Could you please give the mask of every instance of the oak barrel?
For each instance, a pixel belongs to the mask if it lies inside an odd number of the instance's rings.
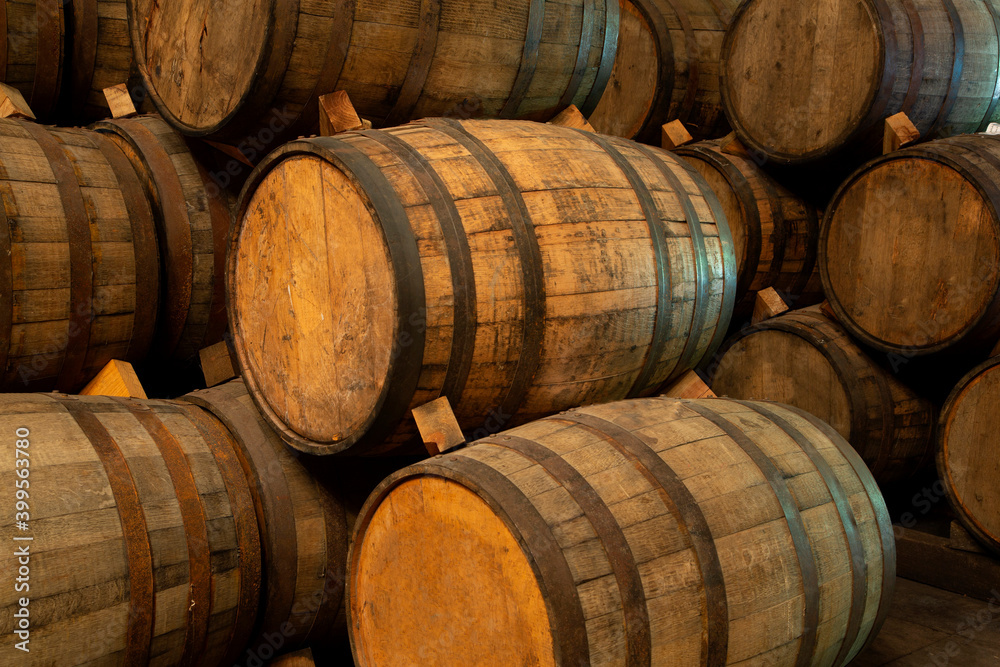
[[[737,311],[751,311],[756,293],[769,287],[775,288],[788,301],[798,306],[808,306],[822,301],[823,297],[817,262],[817,250],[820,214],[811,203],[793,193],[764,171],[758,163],[749,158],[726,151],[724,141],[704,141],[675,150],[703,176],[720,200],[733,235],[739,279],[737,287]]]
[[[61,0],[1,0],[0,8],[0,80],[20,91],[36,116],[41,119],[51,119],[56,110],[64,77],[66,29],[65,3]]]
[[[0,178],[0,229],[0,294],[6,304],[0,310],[0,387],[6,390],[78,390],[112,359],[139,361],[146,357],[155,332],[159,289],[159,258],[151,209],[138,179],[124,154],[102,135],[81,130],[58,130],[26,122],[0,119],[0,159],[4,165]]]
[[[229,195],[212,180],[209,173],[192,154],[185,139],[158,116],[146,115],[134,118],[100,121],[92,127],[115,142],[126,154],[140,176],[146,193],[153,205],[162,257],[163,287],[162,310],[155,350],[161,356],[185,360],[197,355],[200,350],[222,340],[227,328],[224,277],[227,245],[232,219]]]
[[[94,120],[110,115],[103,92],[104,88],[125,83],[133,90],[140,89],[141,81],[134,63],[129,35],[125,0],[4,0],[0,5],[0,81],[19,89],[39,120],[78,123],[82,120]]]
[[[236,443],[236,453],[249,480],[260,528],[264,569],[261,612],[255,636],[248,647],[247,662],[253,654],[265,659],[270,656],[260,654],[269,638],[280,637],[280,652],[309,643],[322,643],[345,631],[346,621],[342,604],[350,526],[347,512],[339,497],[310,473],[300,454],[288,448],[260,416],[241,381],[237,380],[221,386],[188,394],[183,399],[208,410],[228,428]]]
[[[789,404],[813,414],[831,425],[859,452],[875,479],[883,483],[911,477],[933,462],[934,450],[932,437],[935,417],[931,403],[916,394],[868,356],[837,323],[823,316],[817,306],[788,313],[742,330],[726,341],[712,370],[712,389],[716,394],[741,399],[769,400]]]
[[[618,51],[609,84],[589,120],[598,132],[640,140],[659,145],[662,124],[677,119],[682,120],[696,139],[712,139],[728,133],[729,126],[722,109],[720,93],[719,63],[725,32],[741,0],[621,0]]]
[[[1000,138],[986,135],[970,135],[934,141],[874,160],[853,174],[838,190],[825,214],[820,237],[820,270],[825,292],[836,315],[851,334],[872,348],[909,358],[948,350],[967,351],[991,347],[1000,336],[1000,151]]]
[[[13,494],[15,481],[22,481],[25,527],[15,527],[13,510],[2,520],[5,535],[32,539],[12,542],[0,558],[4,574],[21,572],[28,586],[17,592],[11,584],[0,595],[0,649],[8,656],[21,655],[13,645],[23,639],[13,631],[23,626],[15,615],[22,607],[28,609],[27,657],[38,664],[63,665],[101,664],[230,665],[240,653],[253,626],[260,586],[260,547],[252,498],[228,432],[203,410],[183,403],[45,394],[0,395],[0,428],[20,455],[5,457],[0,476]],[[15,555],[15,545],[31,553],[26,556]]]
[[[944,0],[936,3],[906,0],[747,0],[737,11],[722,50],[722,101],[733,128],[747,146],[780,163],[800,163],[833,155],[842,148],[880,148],[885,118],[904,111],[925,139],[984,131],[990,122],[999,120],[1000,84],[997,63],[1000,58],[1000,3],[996,0]]]
[[[997,446],[997,434],[1000,430],[997,407],[1000,403],[1000,357],[993,357],[970,372],[951,393],[942,411],[938,426],[938,444],[937,465],[947,496],[958,517],[973,535],[994,552],[1000,554],[1000,492],[996,481],[1000,478],[1000,450]]]
[[[381,484],[362,510],[349,559],[349,601],[352,644],[359,667],[390,664],[605,665],[846,665],[878,632],[889,606],[895,575],[895,549],[891,524],[881,496],[867,469],[847,443],[825,423],[797,409],[770,403],[648,398],[574,410],[507,431],[400,471]]]
[[[486,433],[577,405],[645,395],[697,364],[720,345],[731,316],[736,280],[731,237],[715,196],[694,169],[669,153],[623,140],[534,122],[431,119],[388,131],[376,130],[294,142],[273,153],[259,166],[245,188],[229,261],[228,301],[234,344],[247,387],[270,424],[293,446],[312,453],[384,453],[412,442],[415,429],[408,410],[443,395],[449,398],[464,429]]]
[[[399,0],[388,4],[377,0],[323,0],[301,5],[278,0],[234,5],[202,0],[162,3],[151,0],[128,0],[133,43],[138,64],[157,109],[175,126],[187,134],[270,144],[277,133],[293,137],[314,132],[318,121],[317,96],[344,89],[360,114],[380,125],[397,125],[413,118],[444,115],[548,118],[571,103],[589,114],[600,97],[613,66],[618,36],[618,0],[513,0],[499,4],[489,0]]]

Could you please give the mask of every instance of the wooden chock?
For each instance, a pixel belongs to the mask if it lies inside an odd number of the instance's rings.
[[[31,120],[35,120],[35,116],[21,93],[17,89],[0,82],[0,117],[5,118],[17,118]]]
[[[255,166],[240,149],[235,146],[205,139],[202,139],[203,143],[246,165],[252,168]]]
[[[967,531],[965,527],[958,522],[953,520],[950,525],[949,538],[949,548],[972,553],[987,554],[986,549]]]
[[[350,100],[348,92],[340,90],[319,97],[320,117],[320,136],[331,136],[338,133],[356,130],[370,129],[372,126],[371,122],[360,118]]]
[[[995,357],[1000,356],[1000,341],[998,341],[996,345],[993,349],[989,356],[991,357]]]
[[[789,310],[789,306],[773,287],[770,287],[757,293],[752,318],[752,324],[757,324],[763,321],[777,316]]]
[[[819,308],[822,314],[830,320],[835,322],[839,322],[839,319],[836,314],[828,300],[824,300],[820,305]]]
[[[893,152],[914,142],[920,138],[920,133],[908,117],[905,112],[901,112],[887,118],[884,125],[883,150],[883,154],[887,154]]]
[[[465,438],[454,414],[446,395],[412,410],[417,427],[427,451],[432,455],[438,455],[461,446],[465,444]]]
[[[746,159],[750,158],[749,153],[744,145],[737,137],[735,132],[731,132],[719,141],[720,149],[722,153],[739,157]]]
[[[127,84],[123,83],[114,86],[108,87],[103,90],[104,95],[113,118],[126,118],[135,116],[138,114],[128,89]]]
[[[595,129],[584,116],[575,105],[571,105],[551,119],[547,124],[566,127],[583,130],[590,132],[596,133]]]
[[[665,397],[689,399],[716,398],[716,395],[697,372],[692,370],[688,372],[670,385],[662,395]]]
[[[199,351],[200,363],[207,387],[213,387],[236,377],[237,375],[228,344],[224,340]]]
[[[662,125],[661,140],[661,145],[663,149],[671,150],[692,142],[693,138],[684,125],[680,120],[675,120]]]
[[[96,377],[81,390],[80,395],[121,397],[146,399],[147,396],[131,364],[127,362],[118,360],[112,360],[98,373]]]

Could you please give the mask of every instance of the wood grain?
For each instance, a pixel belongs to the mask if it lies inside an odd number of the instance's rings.
[[[731,239],[714,196],[694,170],[667,152],[585,132],[530,122],[429,120],[388,131],[370,131],[295,142],[273,154],[247,187],[229,266],[230,307],[235,347],[248,388],[267,419],[291,445],[312,453],[355,452],[382,453],[404,446],[419,447],[409,410],[444,395],[450,399],[463,430],[495,429],[578,405],[648,394],[695,366],[718,345],[729,321],[735,285]]]
[[[349,562],[350,633],[358,666],[419,662],[438,665],[502,664],[680,665],[797,664],[846,665],[877,632],[887,612],[895,574],[895,551],[887,512],[872,478],[846,442],[815,418],[779,405],[713,399],[693,401],[661,398],[636,400],[582,408],[518,427],[402,470],[383,482],[362,509]],[[427,632],[427,618],[435,619],[435,632]]]
[[[791,312],[739,332],[725,343],[710,384],[718,395],[744,399],[771,400],[796,406],[824,420],[840,433],[859,453],[878,481],[887,482],[914,476],[931,463],[934,452],[933,441],[934,413],[931,404],[918,396],[870,358],[852,340],[842,327],[822,315],[818,306]]]
[[[177,402],[67,396],[56,394],[0,395],[0,427],[12,437],[18,427],[29,430],[31,520],[30,565],[31,660],[44,664],[77,665],[98,663],[177,664],[198,655],[205,664],[230,664],[246,642],[254,622],[260,584],[260,547],[250,491],[233,452],[234,444],[221,426],[198,408]],[[20,595],[11,588],[0,595],[0,651],[14,652],[13,613]],[[12,548],[0,558],[5,572],[15,572],[17,559]],[[14,486],[14,456],[0,469],[0,477]],[[14,533],[12,513],[0,528],[7,537]]]
[[[572,103],[589,115],[610,76],[617,44],[619,0],[517,0],[500,5],[486,0],[397,0],[387,3],[370,0],[320,0],[302,5],[281,0],[255,0],[234,9],[208,0],[181,0],[166,7],[152,0],[130,0],[132,36],[140,69],[160,112],[183,132],[237,143],[246,140],[270,143],[276,133],[290,138],[315,133],[318,122],[317,97],[335,91],[346,91],[360,115],[378,126],[399,124],[414,118],[448,115],[463,118],[475,115],[546,119]]]
[[[995,184],[1000,176],[1000,140],[988,135],[969,135],[930,142],[874,160],[853,175],[837,192],[825,215],[820,240],[820,268],[824,291],[837,317],[855,338],[876,349],[896,355],[921,356],[957,348],[988,350],[1000,334],[1000,224],[996,212],[1000,194]]]
[[[159,263],[151,210],[137,177],[123,154],[98,134],[79,130],[56,130],[8,119],[0,121],[0,158],[3,162],[0,184],[2,232],[0,236],[0,290],[6,304],[0,310],[2,375],[0,385],[7,390],[79,390],[113,359],[138,362],[146,357],[154,333],[159,295]]]
[[[750,0],[739,7],[722,50],[722,101],[734,129],[746,145],[778,163],[792,164],[831,158],[843,149],[877,155],[883,143],[883,120],[905,111],[922,138],[931,139],[981,131],[998,118],[1000,75],[996,63],[1000,49],[1000,4],[993,0],[947,0],[943,2],[914,2],[910,0],[825,0],[817,3],[794,0]]]
[[[962,380],[949,397],[942,411],[938,429],[939,446],[937,459],[938,469],[950,502],[965,527],[988,548],[995,553],[1000,553],[1000,499],[996,482],[1000,464],[995,438],[998,426],[996,412],[997,401],[1000,396],[1000,358],[993,358],[973,370]]]

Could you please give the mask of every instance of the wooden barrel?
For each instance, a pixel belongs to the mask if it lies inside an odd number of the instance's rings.
[[[251,494],[233,449],[235,445],[222,425],[201,409],[183,403],[45,394],[0,395],[0,428],[23,456],[6,456],[0,471],[13,495],[15,479],[24,481],[25,527],[15,530],[13,509],[3,520],[5,534],[32,539],[10,542],[0,559],[4,573],[22,572],[28,586],[16,592],[12,583],[0,596],[0,648],[6,656],[19,655],[13,644],[27,638],[30,659],[38,664],[67,665],[101,664],[228,665],[240,654],[254,622],[260,587],[260,547]],[[28,637],[14,634],[20,608],[28,609]],[[23,546],[28,555],[15,554]]]
[[[775,288],[790,302],[797,306],[808,306],[823,300],[822,288],[817,265],[817,249],[820,215],[815,207],[780,184],[751,159],[724,151],[722,141],[710,141],[682,147],[675,152],[692,164],[718,196],[733,235],[739,279],[737,289],[737,310],[743,312],[752,311],[755,293],[769,287]]]
[[[905,111],[924,139],[983,131],[990,122],[999,120],[1000,82],[997,65],[1000,54],[1000,3],[995,0],[945,0],[941,2],[914,2],[910,0],[839,0],[828,2],[794,0],[748,0],[738,9],[722,50],[722,98],[727,116],[743,142],[779,163],[800,163],[830,156],[842,148],[881,147],[883,119]]]
[[[236,452],[251,485],[262,540],[264,570],[261,613],[255,636],[246,650],[245,665],[254,656],[266,660],[270,655],[260,655],[266,643],[278,643],[273,637],[280,637],[280,645],[271,649],[282,652],[308,643],[321,643],[346,630],[346,621],[342,603],[350,525],[342,501],[310,473],[298,452],[289,449],[262,419],[240,380],[222,386],[188,394],[184,399],[209,411],[227,427],[237,443]]]
[[[139,174],[154,211],[160,248],[163,256],[163,306],[155,348],[161,356],[178,359],[189,359],[206,347],[222,340],[227,327],[224,278],[227,243],[231,225],[230,199],[225,191],[216,185],[209,174],[193,156],[184,138],[156,115],[97,122],[93,127],[115,142],[127,155]]]
[[[464,429],[486,433],[574,406],[648,394],[711,354],[723,338],[732,312],[735,280],[731,238],[715,196],[693,168],[667,152],[587,132],[529,122],[431,119],[389,131],[371,131],[294,142],[271,154],[247,183],[229,262],[229,308],[235,347],[247,386],[270,424],[293,446],[312,453],[383,453],[411,442],[415,429],[408,410],[443,395],[449,398]]]
[[[721,104],[719,70],[724,35],[740,0],[621,0],[618,50],[610,80],[589,121],[599,132],[641,140],[659,145],[662,123],[677,119],[683,121],[696,139],[712,139],[727,133],[729,129]]]
[[[79,130],[56,130],[31,123],[0,119],[0,158],[3,164],[0,185],[4,205],[0,211],[0,292],[6,305],[0,309],[0,385],[6,391],[78,390],[112,359],[135,361],[145,358],[154,335],[159,291],[159,260],[152,214],[138,178],[124,154],[100,134]]]
[[[50,119],[56,111],[64,74],[64,53],[66,37],[66,18],[64,14],[65,3],[61,0],[1,0],[0,5],[0,73],[0,81],[14,87],[20,91],[36,116],[41,119]]]
[[[797,409],[767,403],[649,398],[573,410],[478,441],[467,448],[406,468],[383,482],[363,508],[349,559],[350,632],[357,665],[515,665],[846,665],[877,633],[888,609],[895,576],[895,546],[889,517],[874,480],[850,446],[826,424]]]
[[[938,426],[938,440],[937,467],[949,500],[957,515],[970,532],[992,551],[1000,554],[1000,493],[996,482],[1000,477],[1000,454],[997,447],[996,436],[1000,429],[997,407],[1000,403],[1000,357],[995,356],[969,373],[951,393],[942,411]]]
[[[70,122],[79,122],[83,119],[96,120],[110,116],[110,112],[103,92],[105,88],[125,83],[131,91],[138,91],[142,98],[141,80],[132,52],[125,0],[73,0],[69,33],[70,45],[66,87],[64,93],[62,117]]]
[[[138,64],[158,110],[175,126],[187,134],[270,144],[276,134],[307,135],[317,127],[317,96],[345,89],[360,114],[380,125],[397,125],[413,118],[447,115],[465,118],[475,115],[547,119],[572,102],[588,115],[599,99],[613,67],[618,35],[618,0],[513,0],[500,6],[490,0],[408,0],[388,6],[375,0],[321,0],[301,7],[277,0],[232,6],[204,0],[181,3],[129,0],[131,30]]]
[[[934,453],[932,437],[935,417],[931,403],[921,398],[887,371],[869,358],[837,323],[823,316],[817,306],[788,313],[740,331],[724,343],[712,372],[712,389],[716,394],[741,399],[769,400],[789,404],[813,414],[831,425],[857,450],[876,479],[883,483],[914,476],[932,462]]]
[[[834,312],[851,334],[873,348],[907,357],[925,355],[949,349],[971,351],[993,345],[1000,336],[1000,192],[1000,138],[982,135],[941,139],[874,160],[851,176],[836,193],[825,215],[820,236],[820,268],[824,289]]]

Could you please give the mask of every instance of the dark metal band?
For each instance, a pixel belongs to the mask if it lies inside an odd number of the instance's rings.
[[[524,309],[523,322],[523,343],[512,381],[498,409],[504,414],[513,417],[521,406],[539,366],[544,333],[546,307],[544,278],[540,251],[532,222],[520,190],[509,172],[500,160],[483,142],[466,130],[460,122],[450,119],[435,119],[425,123],[451,136],[476,158],[493,183],[503,202],[509,218],[523,274]]]
[[[998,72],[997,79],[991,101],[983,120],[978,129],[978,132],[985,132],[992,120],[1000,103],[1000,72]],[[984,5],[991,17],[993,22],[997,39],[998,48],[1000,48],[1000,14],[993,2],[985,2]]]
[[[30,122],[20,124],[35,140],[43,152],[54,175],[66,221],[69,249],[70,271],[70,302],[69,333],[64,360],[58,376],[57,389],[68,392],[76,390],[85,379],[83,373],[90,341],[91,324],[95,314],[95,305],[93,301],[93,254],[89,216],[79,180],[73,163],[53,136],[43,127]]]
[[[725,5],[719,0],[710,0],[711,5],[719,17],[725,28],[727,28],[732,22],[732,15]]]
[[[876,88],[872,106],[862,123],[858,124],[858,131],[862,132],[868,130],[876,124],[880,127],[884,120],[893,89],[895,85],[897,74],[898,43],[895,33],[891,28],[893,24],[892,13],[885,0],[870,0],[876,9],[878,23],[884,27],[881,31],[883,54],[882,68],[880,85]]]
[[[0,3],[0,24],[6,27],[0,31],[0,80],[7,81],[8,53],[8,38],[6,26],[8,25],[7,20],[7,14],[6,1]]]
[[[93,132],[87,135],[98,147],[115,174],[130,221],[135,271],[135,304],[132,333],[126,357],[131,361],[145,361],[155,334],[159,299],[159,282],[160,268],[153,216],[148,199],[136,173],[124,153],[100,132]]]
[[[828,461],[821,455],[811,441],[787,420],[759,403],[735,401],[757,412],[777,426],[796,442],[813,463],[824,482],[832,498],[841,521],[851,558],[852,588],[851,608],[845,635],[840,651],[832,664],[837,665],[846,664],[847,655],[857,639],[867,602],[867,575],[868,565],[864,548],[855,516],[848,496]]]
[[[421,0],[420,14],[417,38],[406,75],[399,91],[396,102],[383,123],[387,126],[400,125],[410,120],[422,93],[432,64],[437,44],[441,14],[441,0]]]
[[[759,178],[760,182],[769,200],[772,217],[772,231],[770,235],[772,251],[772,255],[768,271],[763,282],[764,287],[777,285],[784,268],[785,253],[791,236],[789,227],[786,223],[779,195],[775,187],[765,178]]]
[[[577,424],[603,437],[631,462],[657,491],[662,501],[675,517],[679,530],[686,536],[696,556],[705,592],[705,609],[703,617],[702,664],[708,667],[721,667],[726,664],[728,651],[729,625],[728,603],[724,577],[718,551],[702,508],[691,492],[679,477],[652,448],[641,434],[632,432],[612,422],[578,410],[574,410],[548,419]]]
[[[580,109],[584,116],[589,117],[593,112],[602,98],[612,73],[617,52],[620,23],[620,8],[618,0],[605,0],[605,30],[601,61],[591,90]]]
[[[453,327],[450,359],[440,395],[447,396],[454,406],[459,403],[467,381],[473,361],[477,322],[477,299],[474,268],[467,235],[453,197],[442,179],[426,157],[406,142],[388,131],[362,131],[363,135],[387,148],[407,168],[419,185],[433,209],[441,228],[450,266],[453,298]]]
[[[682,5],[676,0],[665,0],[674,12],[683,30],[685,39],[685,46],[688,58],[688,80],[685,94],[677,113],[671,115],[685,123],[689,122],[692,113],[694,109],[700,82],[700,71],[699,48],[695,31],[690,18]]]
[[[164,321],[158,324],[162,343],[158,344],[165,354],[172,354],[181,342],[190,315],[194,276],[194,261],[191,225],[184,188],[173,162],[159,138],[137,119],[119,119],[105,122],[119,128],[121,132],[134,147],[147,168],[152,187],[156,188],[161,221],[161,254],[166,281],[166,307]]]
[[[964,27],[961,18],[952,0],[941,0],[948,14],[952,29],[954,52],[953,69],[946,96],[941,106],[939,113],[927,134],[933,134],[943,129],[955,105],[959,93],[964,65],[965,46]]]
[[[477,444],[489,444],[509,449],[539,465],[567,491],[583,512],[601,543],[619,588],[625,629],[626,666],[631,667],[649,666],[651,661],[651,635],[645,594],[637,564],[629,544],[617,520],[596,490],[577,470],[558,455],[542,445],[532,440],[504,434],[496,437],[477,441]]]
[[[510,95],[499,114],[500,118],[512,118],[516,116],[520,106],[526,95],[534,75],[537,65],[539,47],[543,36],[545,0],[530,0],[528,22],[520,68],[513,85]]]
[[[467,456],[453,454],[435,458],[416,467],[421,473],[459,480],[465,487],[478,494],[511,529],[522,545],[540,584],[544,586],[556,665],[590,665],[589,643],[585,617],[576,584],[563,551],[556,540],[550,527],[533,504],[515,484],[495,469]],[[364,523],[355,534],[363,535]],[[378,498],[380,494],[377,490],[371,498]],[[368,507],[374,507],[369,499]]]
[[[68,73],[71,78],[69,89],[72,95],[70,102],[79,113],[86,103],[91,92],[96,67],[99,32],[99,17],[98,0],[71,0],[73,29],[70,38],[73,46],[72,63]]]
[[[34,112],[41,117],[50,116],[55,112],[61,86],[65,27],[64,21],[63,0],[35,0],[37,36],[36,49],[36,63],[32,91],[29,102]]]
[[[640,371],[627,396],[632,399],[649,389],[656,370],[659,365],[668,341],[673,313],[669,255],[666,245],[666,231],[651,192],[636,169],[629,161],[612,143],[611,138],[581,130],[577,132],[598,145],[613,161],[628,181],[640,205],[649,231],[657,277],[657,306],[651,342]],[[683,200],[687,194],[677,193],[678,199]]]
[[[175,437],[148,407],[127,399],[117,399],[148,433],[159,451],[172,483],[180,512],[188,555],[188,594],[187,598],[185,635],[181,664],[193,664],[196,657],[203,654],[207,646],[208,624],[212,608],[212,568],[207,523],[201,497],[184,451]]]
[[[894,531],[890,517],[878,486],[857,452],[831,427],[823,421],[808,413],[792,406],[784,406],[789,410],[797,414],[821,431],[834,443],[857,475],[867,494],[877,525],[881,542],[882,564],[882,584],[878,609],[875,621],[871,627],[866,642],[856,655],[861,653],[871,645],[889,614],[896,578],[896,551]]]
[[[364,437],[366,443],[379,444],[385,440],[407,413],[417,388],[423,364],[426,336],[426,299],[424,279],[417,242],[408,217],[392,185],[378,166],[365,154],[346,140],[329,137],[320,137],[309,141],[337,156],[362,185],[375,210],[384,234],[395,276],[397,303],[397,332],[393,347],[390,376],[378,406],[366,425],[372,427]],[[404,350],[403,341],[412,341]]]
[[[806,216],[804,222],[806,226],[806,253],[799,275],[791,288],[791,294],[799,296],[804,293],[810,281],[817,270],[818,256],[818,242],[820,230],[820,222],[817,209],[809,202],[803,200]]]
[[[744,237],[746,243],[743,261],[737,272],[738,278],[736,292],[736,300],[742,299],[750,290],[754,283],[760,262],[762,246],[762,226],[757,197],[749,180],[733,159],[726,156],[720,152],[699,144],[678,148],[675,153],[704,161],[721,173],[736,194],[746,230]]]
[[[194,161],[203,184],[212,228],[213,265],[212,296],[204,338],[202,342],[203,346],[210,345],[222,340],[228,327],[226,308],[226,290],[225,279],[228,242],[232,224],[232,216],[227,205],[218,194],[212,195],[212,188],[216,187],[202,160],[195,157]]]
[[[73,397],[55,398],[74,419],[86,438],[91,442],[105,470],[121,523],[128,570],[128,598],[129,610],[125,630],[125,644],[121,662],[125,665],[144,665],[148,663],[151,643],[154,635],[154,565],[142,501],[126,460],[119,447],[98,418],[86,405]]]
[[[274,632],[279,630],[283,622],[290,619],[297,579],[298,547],[291,493],[282,470],[272,465],[277,461],[273,447],[255,414],[229,395],[229,384],[185,395],[182,399],[208,411],[221,421],[237,441],[236,455],[248,479],[255,482],[249,489],[260,512],[258,520],[266,568],[264,580],[265,588],[263,607],[264,615],[260,620],[260,632]]]
[[[686,400],[684,407],[696,412],[721,430],[746,453],[758,468],[771,487],[782,509],[796,553],[802,579],[804,612],[803,619],[803,632],[795,667],[805,667],[811,663],[817,644],[820,599],[818,568],[800,510],[785,478],[772,461],[751,438],[726,418],[705,405]]]
[[[593,36],[595,17],[594,4],[596,0],[582,0],[582,19],[580,41],[575,67],[569,83],[559,103],[560,106],[567,106],[573,102],[579,89],[587,69]]]
[[[706,243],[701,225],[701,221],[687,192],[679,177],[672,171],[665,161],[656,155],[653,150],[636,143],[635,147],[647,157],[655,165],[674,191],[683,209],[688,222],[695,268],[695,291],[693,303],[693,312],[689,334],[682,353],[672,374],[689,369],[701,360],[694,358],[703,335],[709,298],[708,292],[710,281]],[[681,167],[687,164],[676,158],[671,158]]]
[[[261,546],[255,507],[246,476],[236,455],[233,441],[222,425],[196,406],[187,406],[180,409],[190,422],[195,425],[213,457],[225,487],[231,510],[236,536],[240,577],[238,598],[226,656],[221,664],[233,664],[244,651],[254,629],[257,615],[261,584]]]
[[[913,58],[911,64],[911,75],[906,94],[901,108],[901,112],[910,113],[918,98],[923,79],[923,73],[925,54],[923,27],[919,12],[916,8],[912,0],[899,0],[907,15],[911,33]]]
[[[321,69],[316,79],[316,84],[306,103],[302,108],[290,134],[296,136],[315,132],[319,122],[319,110],[318,101],[321,96],[335,91],[345,65],[355,22],[355,0],[334,0],[333,13],[334,20],[329,35],[328,49]]]

